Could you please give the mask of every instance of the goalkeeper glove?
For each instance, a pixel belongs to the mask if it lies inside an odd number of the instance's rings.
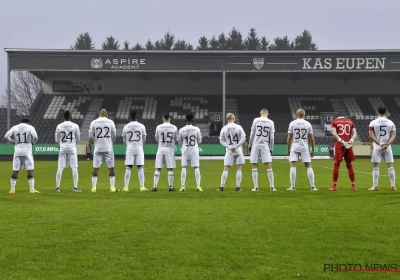
[[[348,142],[343,142],[343,147],[344,145],[345,149],[348,149],[352,147],[352,145]]]
[[[350,144],[354,142],[354,139],[350,139],[348,143]]]

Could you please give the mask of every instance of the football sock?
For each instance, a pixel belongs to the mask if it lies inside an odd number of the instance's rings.
[[[355,181],[355,175],[354,170],[352,164],[348,165],[346,165],[348,170],[348,175],[350,180],[353,185]]]
[[[183,189],[185,187],[186,175],[186,168],[182,168],[181,175],[181,185]]]
[[[296,167],[291,167],[290,170],[290,180],[291,188],[295,188],[296,176]]]
[[[228,170],[224,170],[221,177],[221,186],[219,187],[224,188],[228,175]]]
[[[395,186],[395,179],[396,179],[395,175],[395,171],[393,167],[389,168],[388,167],[389,179],[390,177],[391,186]]]
[[[242,177],[242,170],[237,170],[236,175],[236,188],[240,188]]]
[[[61,178],[62,178],[63,168],[58,168],[56,175],[56,188],[60,188]]]
[[[336,187],[336,185],[338,180],[339,174],[340,163],[334,163],[333,174],[333,182]]]
[[[143,167],[139,167],[138,170],[138,175],[140,186],[140,187],[144,187],[145,179],[144,173],[144,169]]]
[[[314,182],[314,173],[312,168],[311,166],[307,168],[307,173],[310,183],[311,188],[315,187]]]
[[[129,185],[131,174],[131,169],[130,167],[126,167],[126,170],[124,178],[124,182],[125,186],[124,184],[125,187],[129,187]]]
[[[373,185],[374,187],[378,186],[379,176],[380,176],[379,172],[379,168],[375,167],[374,169],[373,167],[373,173],[372,171],[373,179]]]
[[[272,169],[268,169],[267,172],[268,172],[268,176],[270,184],[270,188],[274,188],[274,176],[273,171]]]
[[[154,187],[157,188],[158,183],[160,175],[160,172],[159,171],[155,171],[154,176]]]
[[[200,187],[201,177],[200,171],[199,167],[197,167],[193,170],[195,170],[195,175],[196,183],[198,188]]]
[[[11,190],[15,191],[15,187],[17,182],[17,179],[11,178],[10,181],[11,186]]]
[[[168,182],[170,187],[173,188],[174,179],[174,175],[173,171],[169,171],[168,174]]]
[[[95,176],[92,176],[92,188],[96,189],[97,183],[97,178],[99,177]]]
[[[115,176],[111,176],[109,177],[110,183],[110,187],[113,188],[115,187]]]
[[[77,189],[78,187],[78,178],[79,180],[78,169],[76,168],[72,168],[72,172],[73,180],[74,189]]]
[[[258,188],[258,170],[256,169],[252,169],[252,176],[253,180],[254,188]]]
[[[29,178],[28,181],[30,189],[30,190],[34,190],[34,178]]]

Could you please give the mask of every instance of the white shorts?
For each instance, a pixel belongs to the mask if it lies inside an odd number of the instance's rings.
[[[269,150],[265,149],[252,149],[250,153],[250,161],[253,165],[254,164],[258,163],[259,159],[261,158],[262,163],[267,163],[272,162],[272,158]]]
[[[125,159],[125,165],[143,166],[144,164],[144,154],[126,154]]]
[[[158,154],[156,155],[155,168],[162,169],[165,163],[168,169],[174,168],[176,167],[175,156],[174,154],[167,155],[163,154]]]
[[[14,156],[13,161],[13,171],[19,171],[23,169],[25,166],[26,170],[34,170],[34,162],[33,155],[29,155],[27,156]]]
[[[374,146],[371,157],[371,162],[375,163],[379,163],[383,160],[386,163],[392,163],[394,162],[393,153],[391,149],[383,150],[380,148],[375,148]]]
[[[93,160],[93,168],[100,168],[103,162],[105,162],[108,168],[114,168],[114,153],[112,152],[96,152],[98,153],[94,153]]]
[[[311,157],[309,152],[297,152],[291,151],[290,154],[289,158],[289,162],[297,162],[301,156],[301,158],[303,163],[306,163],[311,162]]]
[[[243,154],[238,154],[228,153],[230,154],[226,154],[224,160],[224,166],[233,166],[234,162],[237,165],[241,165],[245,163],[245,159]]]
[[[199,167],[200,165],[199,158],[194,158],[188,159],[184,156],[182,156],[181,165],[183,167],[191,166],[194,167]]]
[[[77,168],[78,166],[78,158],[76,153],[60,153],[58,159],[58,168],[67,168],[69,164],[70,167],[71,165],[71,168]]]

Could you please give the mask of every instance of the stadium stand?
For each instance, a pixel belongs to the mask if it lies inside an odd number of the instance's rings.
[[[39,143],[54,143],[54,131],[57,124],[63,121],[62,117],[64,110],[71,110],[74,121],[81,127],[82,135],[86,137],[90,122],[97,117],[97,112],[103,107],[108,110],[109,117],[115,121],[117,129],[117,135],[121,135],[123,126],[129,121],[129,112],[135,109],[138,113],[139,119],[146,127],[148,132],[147,143],[155,143],[154,134],[157,125],[161,123],[162,115],[168,112],[172,115],[174,124],[179,128],[185,125],[185,115],[192,112],[195,116],[195,122],[203,132],[203,142],[209,144],[219,144],[218,136],[209,136],[209,112],[222,112],[222,97],[215,95],[189,96],[130,94],[119,95],[93,94],[41,94],[29,117],[31,124],[35,126],[39,136]],[[249,137],[252,120],[259,116],[259,110],[265,106],[269,111],[270,117],[275,123],[277,134],[282,136],[281,142],[285,143],[288,124],[295,118],[295,111],[302,106],[306,112],[306,119],[313,124],[317,144],[327,144],[333,141],[332,137],[324,135],[323,122],[320,118],[321,112],[335,112],[330,97],[307,97],[259,95],[227,96],[237,109],[236,116]],[[359,136],[358,140],[364,142],[370,142],[368,135],[368,123],[376,117],[376,109],[383,105],[387,107],[389,112],[389,118],[393,120],[396,126],[400,125],[400,107],[400,97],[391,96],[369,97],[334,96],[335,100],[340,99],[347,113],[356,125]],[[18,124],[23,116],[15,116],[11,117],[11,125]],[[3,136],[7,129],[7,123],[3,121],[0,125],[0,132]],[[122,143],[122,137],[117,137],[117,143]],[[400,144],[400,138],[395,142]]]

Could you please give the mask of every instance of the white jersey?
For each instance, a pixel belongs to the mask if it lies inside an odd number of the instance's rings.
[[[396,130],[394,123],[390,120],[385,117],[378,117],[378,118],[370,122],[369,127],[369,131],[374,131],[374,135],[376,139],[378,139],[380,143],[385,143],[390,139],[391,133],[391,132]],[[374,142],[374,147],[377,147],[380,146],[375,143]]]
[[[275,128],[273,121],[266,117],[260,117],[254,119],[251,129],[249,144],[249,148],[256,149],[271,150],[273,149]]]
[[[123,130],[122,135],[124,142],[126,145],[126,154],[131,154],[135,155],[140,154],[144,154],[143,148],[145,141],[147,135],[146,130],[144,125],[136,121],[133,121],[124,126]]]
[[[89,138],[94,141],[95,147],[94,153],[103,152],[113,152],[113,144],[116,138],[116,130],[115,125],[113,121],[105,117],[99,117],[91,123],[89,131]]]
[[[27,156],[32,155],[32,145],[38,140],[38,136],[36,131],[34,127],[28,124],[24,123],[19,124],[14,126],[6,133],[4,138],[10,141],[13,140],[14,142],[14,156]]]
[[[308,145],[308,140],[309,134],[313,134],[313,130],[311,124],[307,121],[303,119],[298,118],[290,123],[288,131],[288,133],[290,133],[293,135],[291,147],[291,151],[300,153],[309,152]]]
[[[220,142],[225,148],[226,146],[226,151],[230,151],[233,147],[237,150],[232,154],[238,155],[243,154],[242,145],[245,141],[246,137],[246,135],[242,127],[241,126],[234,123],[229,123],[222,128],[220,134]]]
[[[59,124],[56,129],[55,134],[55,142],[60,144],[60,153],[66,153],[64,154],[73,153],[77,153],[76,144],[79,143],[80,139],[80,130],[78,125],[70,121],[63,121],[65,122]]]
[[[175,145],[176,141],[177,143],[178,131],[176,126],[169,123],[164,123],[162,124],[157,126],[155,134],[155,138],[158,143],[158,152],[156,153],[160,154],[169,155],[174,154]]]
[[[199,149],[198,144],[200,144],[202,140],[202,138],[201,133],[199,128],[192,125],[186,125],[186,126],[180,129],[179,132],[179,136],[178,141],[182,146],[182,156],[184,156],[188,159],[197,158],[199,157]]]

